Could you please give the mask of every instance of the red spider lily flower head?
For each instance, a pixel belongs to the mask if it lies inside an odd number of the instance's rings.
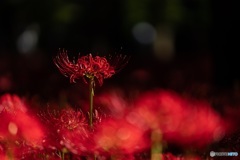
[[[96,97],[95,101],[98,106],[101,106],[101,110],[104,110],[104,112],[110,114],[114,117],[116,118],[120,118],[124,116],[127,111],[130,107],[127,106],[131,106],[130,105],[126,99],[123,95],[123,93],[120,89],[114,88],[114,89],[108,92],[105,92],[97,96]]]
[[[163,139],[169,142],[185,146],[202,147],[215,141],[220,140],[226,130],[226,125],[224,120],[211,108],[210,104],[204,101],[200,101],[185,99],[173,92],[165,91],[154,91],[143,95],[137,100],[136,107],[134,111],[136,115],[134,116],[137,120],[134,121],[142,122],[144,126],[147,126],[152,129],[160,128],[163,135]]]
[[[42,129],[42,127],[38,120],[38,119],[29,112],[25,111],[26,106],[24,104],[20,99],[20,98],[14,95],[15,96],[8,95],[4,95],[1,99],[0,106],[5,109],[0,113],[0,119],[1,123],[0,128],[0,137],[4,137],[7,140],[12,141],[18,139],[23,139],[29,144],[35,145],[39,145],[43,137],[44,133]],[[20,109],[24,108],[24,110]]]
[[[94,138],[97,147],[100,151],[110,153],[128,154],[143,150],[147,147],[149,147],[148,144],[148,138],[146,138],[145,131],[140,128],[128,122],[127,120],[123,119],[107,119],[100,123],[97,127],[95,135],[94,133]]]
[[[86,77],[87,78],[95,78],[98,80],[100,87],[103,83],[103,79],[109,78],[113,75],[123,67],[123,65],[127,63],[127,57],[125,56],[120,55],[115,57],[116,58],[110,57],[107,61],[107,58],[98,56],[92,56],[92,54],[89,54],[85,56],[79,56],[77,60],[78,61],[70,61],[68,56],[67,51],[63,50],[59,54],[54,60],[55,65],[57,66],[60,72],[64,75],[68,77],[70,77],[70,83],[75,82],[76,79],[83,78],[84,82],[87,83]]]
[[[82,154],[87,152],[91,149],[90,135],[88,128],[88,124],[86,119],[84,115],[81,111],[77,111],[73,109],[68,107],[60,111],[48,111],[46,114],[42,113],[41,116],[46,123],[49,129],[49,132],[45,138],[44,142],[44,146],[51,149],[56,150],[61,150],[66,149],[71,152],[75,154]]]
[[[91,133],[88,127],[88,124],[86,119],[83,113],[79,111],[76,111],[72,109],[68,108],[61,111],[60,115],[59,120],[57,123],[58,129],[58,134],[60,135],[61,139],[61,145],[65,146],[68,150],[75,154],[82,155],[86,154],[89,152],[93,152],[94,150],[94,144],[92,139],[91,138]]]
[[[5,149],[6,157],[1,157],[1,152],[0,155],[0,159],[5,159],[3,158],[9,159],[9,153],[13,159],[22,152],[24,147],[22,146],[23,142],[25,146],[29,146],[29,148],[41,148],[41,144],[44,133],[41,125],[38,120],[33,114],[28,111],[26,105],[18,96],[14,95],[7,94],[0,97],[0,123],[1,121],[0,130],[0,144],[2,141],[4,146],[5,144]],[[1,151],[1,147],[0,145],[0,149]]]

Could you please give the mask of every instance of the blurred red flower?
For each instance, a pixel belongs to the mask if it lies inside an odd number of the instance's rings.
[[[12,137],[21,136],[29,143],[34,143],[34,144],[38,141],[40,141],[44,134],[44,133],[40,124],[36,118],[29,112],[27,112],[27,108],[20,98],[19,97],[15,95],[12,96],[8,94],[7,95],[3,95],[0,99],[0,104],[1,108],[0,117],[1,124],[0,129],[0,135],[6,138]]]
[[[105,92],[101,94],[96,96],[95,101],[96,105],[101,107],[101,110],[104,110],[104,113],[106,113],[114,117],[115,118],[121,118],[125,115],[126,111],[130,109],[129,104],[126,100],[123,95],[123,93],[120,89],[114,88],[114,89],[108,92]]]
[[[90,151],[88,150],[91,148],[87,147],[90,145],[90,142],[88,143],[85,142],[89,140],[89,138],[90,134],[88,130],[88,124],[82,112],[73,110],[73,109],[68,108],[61,111],[59,119],[56,125],[57,125],[58,129],[58,132],[61,138],[61,145],[63,145],[74,154],[81,154],[84,152]]]
[[[225,131],[225,123],[221,118],[211,107],[207,102],[199,101],[188,100],[181,97],[175,93],[166,91],[153,91],[145,94],[138,99],[136,103],[136,108],[130,113],[128,117],[138,125],[148,127],[152,129],[160,128],[163,135],[163,139],[169,142],[177,143],[182,145],[187,146],[201,147],[212,142],[219,140],[223,135]]]
[[[70,83],[75,82],[76,79],[83,78],[84,82],[87,83],[87,82],[86,78],[90,78],[93,77],[97,79],[99,83],[100,87],[103,83],[103,79],[109,78],[119,70],[127,61],[125,61],[127,57],[121,56],[119,56],[114,59],[110,58],[109,57],[109,62],[105,57],[95,56],[93,58],[92,54],[89,54],[85,56],[79,56],[77,61],[70,61],[68,56],[67,51],[63,50],[59,54],[54,60],[55,65],[57,66],[60,72],[64,75],[68,77],[70,77]]]
[[[22,144],[27,147],[29,151],[31,150],[28,148],[41,148],[42,140],[44,136],[44,132],[42,126],[34,115],[28,111],[26,106],[24,102],[18,97],[19,96],[6,94],[1,97],[0,98],[0,104],[1,108],[0,115],[0,123],[1,121],[0,130],[0,143],[2,142],[5,147],[5,153],[12,154],[12,157],[16,157],[18,154],[23,152],[23,151],[26,147],[23,147]]]
[[[123,119],[107,119],[101,123],[97,126],[96,132],[94,134],[94,139],[96,143],[98,149],[104,152],[111,154],[117,153],[120,154],[126,154],[131,153],[145,149],[149,144],[148,138],[146,138],[145,131],[140,128],[128,122],[127,120]]]
[[[93,149],[92,144],[90,138],[91,134],[88,129],[88,124],[86,120],[85,116],[81,111],[77,111],[69,107],[66,108],[60,111],[52,110],[45,113],[42,113],[41,116],[43,120],[46,124],[48,131],[44,140],[44,146],[47,148],[55,150],[60,150],[66,149],[71,152],[75,154],[82,155],[86,153],[91,151]]]

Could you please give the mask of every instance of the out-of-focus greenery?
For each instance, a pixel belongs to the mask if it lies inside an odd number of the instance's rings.
[[[120,49],[121,47],[134,48],[139,47],[132,35],[132,30],[133,26],[140,22],[147,22],[156,27],[160,25],[165,25],[169,28],[174,29],[175,35],[185,33],[185,28],[200,33],[206,33],[210,26],[212,15],[210,2],[207,0],[197,0],[193,1],[187,0],[144,0],[140,1],[136,0],[117,0],[113,1],[107,0],[102,1],[92,0],[68,1],[60,0],[53,0],[49,1],[45,0],[6,0],[0,2],[0,18],[1,22],[0,31],[0,49],[6,49],[15,50],[17,38],[25,29],[34,24],[39,27],[39,42],[38,47],[41,49],[54,50],[61,47],[76,49],[83,48],[80,50],[99,49],[107,48]],[[207,41],[207,37],[204,37],[203,41]],[[198,34],[193,35],[198,37]],[[193,39],[199,39],[197,37]]]

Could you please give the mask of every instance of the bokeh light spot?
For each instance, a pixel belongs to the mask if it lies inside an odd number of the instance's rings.
[[[150,24],[146,22],[140,22],[142,23],[138,23],[133,27],[132,32],[134,37],[139,43],[144,44],[150,44],[154,42],[156,35],[156,31],[154,27]]]
[[[117,136],[122,140],[127,140],[130,136],[129,130],[125,128],[120,128],[117,132]]]
[[[12,122],[10,122],[8,126],[8,131],[11,133],[9,134],[16,135],[18,131],[18,128],[16,124]]]
[[[24,31],[19,37],[17,41],[17,47],[20,53],[27,54],[27,53],[31,53],[31,51],[33,51],[36,47],[38,42],[39,32],[38,34],[39,30],[39,29],[38,25],[33,25],[31,26]]]

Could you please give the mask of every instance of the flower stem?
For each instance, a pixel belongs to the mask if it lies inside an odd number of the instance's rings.
[[[94,127],[93,126],[93,103],[94,89],[94,77],[93,76],[89,78],[89,99],[90,103],[88,104],[90,104],[90,108],[88,109],[90,109],[89,124],[90,128]]]
[[[66,153],[62,152],[62,160],[66,159],[65,158],[65,154]]]
[[[151,133],[151,138],[152,142],[151,147],[151,160],[159,160],[163,159],[161,158],[162,154],[161,156],[162,152],[162,144],[161,139],[162,141],[162,135],[160,129],[153,129]]]

